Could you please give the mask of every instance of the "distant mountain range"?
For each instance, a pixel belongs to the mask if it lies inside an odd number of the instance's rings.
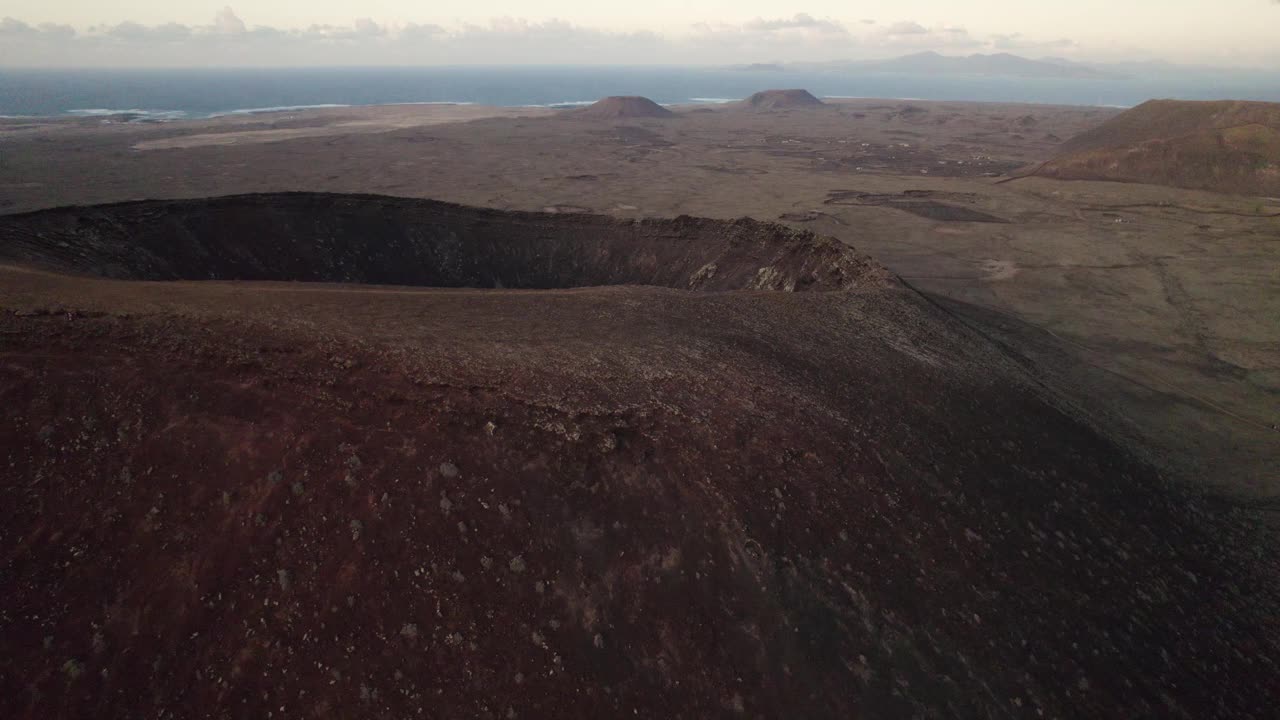
[[[884,60],[844,61],[816,63],[799,63],[746,66],[752,69],[895,72],[940,75],[985,75],[1030,78],[1120,79],[1127,77],[1126,73],[1101,66],[1088,65],[1057,58],[1031,59],[1007,53],[985,54],[974,54],[966,56],[948,56],[933,52],[923,52]]]
[[[928,51],[886,59],[790,62],[772,62],[730,66],[731,70],[761,72],[877,72],[928,75],[971,75],[1000,76],[1032,79],[1055,78],[1107,80],[1196,77],[1202,81],[1217,78],[1242,79],[1270,82],[1280,75],[1275,68],[1257,68],[1178,64],[1162,60],[1104,62],[1085,62],[1050,56],[1034,59],[1006,53],[953,56]]]

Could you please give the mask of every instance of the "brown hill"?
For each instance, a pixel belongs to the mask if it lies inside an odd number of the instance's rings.
[[[1038,170],[1037,174],[1065,179],[1110,180],[1147,183],[1242,194],[1269,196],[1280,196],[1280,104],[1236,101],[1192,102],[1154,99],[1064,143],[1058,156]]]
[[[1267,717],[1275,702],[1277,574],[1255,516],[1173,488],[1064,404],[1017,360],[837,241],[750,221],[624,221],[585,215],[509,213],[382,197],[290,194],[63,209],[1,218],[0,293],[0,717],[418,717],[601,717]],[[403,286],[335,285],[297,280],[400,282]]]
[[[605,98],[587,107],[572,112],[575,117],[603,119],[647,118],[661,118],[670,117],[674,115],[671,111],[647,98],[638,96],[617,96]]]
[[[761,110],[775,110],[821,106],[825,104],[805,89],[776,89],[757,92],[745,100],[744,105],[749,108]]]

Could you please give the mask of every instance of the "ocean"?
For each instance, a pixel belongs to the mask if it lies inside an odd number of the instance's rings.
[[[741,70],[703,67],[576,67],[524,66],[494,67],[121,70],[0,70],[0,116],[85,116],[130,113],[140,120],[171,120],[280,109],[408,103],[464,103],[505,106],[567,106],[585,104],[609,95],[644,95],[664,105],[738,100],[764,88],[803,87],[820,96],[1018,102],[1129,107],[1151,98],[1204,99],[1247,99],[1280,101],[1280,73],[1163,71],[1124,79],[1026,79],[994,76],[936,75],[858,71]]]

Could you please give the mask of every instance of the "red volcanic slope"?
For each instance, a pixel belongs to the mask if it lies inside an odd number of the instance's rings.
[[[665,118],[675,115],[671,111],[647,98],[636,96],[619,96],[605,98],[588,107],[573,112],[576,117],[607,119],[646,118]]]
[[[1,220],[0,292],[0,717],[655,717],[1133,717],[1270,718],[1277,702],[1277,562],[1256,515],[1171,486],[1123,447],[1103,436],[1016,359],[843,245],[760,223],[693,220],[626,222],[583,215],[509,213],[365,196],[287,195],[63,209]],[[449,288],[284,282],[302,278],[453,285]],[[223,282],[195,282],[202,268]]]
[[[823,102],[804,89],[783,89],[781,90],[768,90],[756,93],[749,97],[745,102],[746,106],[756,109],[771,110],[823,106]]]
[[[1280,103],[1233,101],[1196,102],[1152,99],[1064,143],[1058,156],[1036,170],[1035,174],[1069,180],[1104,180],[1157,184],[1230,193],[1264,196],[1280,196]]]

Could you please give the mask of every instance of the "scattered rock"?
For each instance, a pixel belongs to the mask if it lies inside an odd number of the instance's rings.
[[[618,445],[617,437],[611,432],[606,432],[601,438],[598,445],[600,452],[606,454],[610,453],[617,449]]]

